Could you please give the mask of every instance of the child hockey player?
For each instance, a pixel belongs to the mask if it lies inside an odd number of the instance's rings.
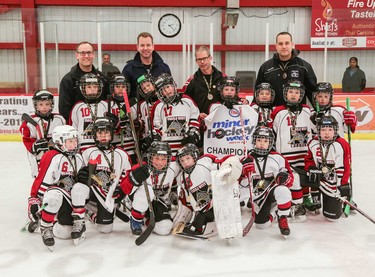
[[[154,139],[168,142],[172,150],[172,155],[175,156],[177,151],[184,145],[188,143],[196,143],[200,140],[199,127],[199,119],[198,121],[199,112],[198,108],[192,99],[184,94],[178,93],[176,84],[171,76],[164,73],[159,76],[155,81],[155,85],[157,89],[157,96],[159,100],[153,105],[151,116],[151,121],[154,133]]]
[[[347,196],[351,195],[351,188],[349,184],[350,172],[350,155],[351,151],[348,142],[338,135],[338,121],[331,115],[328,116],[324,115],[317,121],[317,135],[308,145],[308,152],[305,158],[305,169],[309,174],[309,182],[313,184],[315,188],[320,188],[322,193],[323,203],[323,214],[325,218],[331,221],[335,221],[341,216],[343,208],[341,203],[335,198],[333,194],[339,191],[341,196]],[[319,198],[319,192],[317,192],[317,198]]]
[[[311,123],[310,118],[311,114],[310,109],[307,105],[301,104],[303,98],[305,93],[304,85],[299,80],[289,80],[284,86],[283,92],[284,96],[285,104],[280,106],[275,107],[271,115],[271,124],[276,135],[275,149],[288,160],[291,167],[296,167],[303,168],[304,164],[304,157],[307,152],[307,144],[310,139],[311,141]],[[293,205],[291,208],[291,222],[301,222],[306,220],[306,215],[305,207],[302,205],[303,199],[309,199],[309,191],[307,187],[303,192],[298,174],[294,174],[294,181],[293,185],[290,189],[292,194],[292,201]]]
[[[250,155],[242,160],[243,166],[242,180],[241,183],[252,186],[253,196],[252,196],[254,208],[256,213],[255,218],[255,223],[257,228],[262,229],[268,228],[277,215],[279,228],[282,235],[287,236],[290,234],[287,217],[290,213],[291,201],[291,193],[289,189],[292,186],[294,178],[288,162],[283,156],[276,152],[271,151],[274,144],[274,137],[273,130],[264,126],[258,126],[254,132],[252,140],[253,148]],[[276,212],[272,209],[275,203]]]
[[[354,112],[346,110],[343,106],[337,105],[333,105],[333,94],[334,92],[332,86],[329,82],[319,82],[313,95],[314,102],[314,110],[312,113],[311,118],[314,128],[317,121],[324,115],[331,115],[335,118],[338,123],[338,135],[344,139],[344,132],[348,132],[348,126],[350,127],[350,131],[354,134],[357,123],[357,118]],[[316,110],[318,104],[319,112]]]
[[[35,114],[31,115],[31,119],[35,121],[35,125],[24,120],[19,129],[22,135],[22,139],[27,151],[27,155],[31,168],[32,177],[36,177],[38,173],[38,165],[42,156],[49,148],[49,143],[52,137],[52,132],[55,127],[63,125],[66,123],[64,118],[60,115],[56,113],[52,113],[54,106],[54,98],[51,92],[44,90],[37,90],[33,95],[32,99],[35,110]]]
[[[110,113],[104,114],[109,117],[114,121],[114,125],[119,125],[115,132],[114,137],[113,144],[116,146],[120,146],[127,152],[130,157],[133,164],[136,163],[135,146],[134,139],[131,128],[130,123],[124,103],[124,92],[129,96],[130,88],[130,84],[128,80],[121,74],[116,74],[111,77],[110,83],[110,92],[111,96],[108,104],[110,105]],[[131,107],[131,116],[135,125],[135,126],[139,127],[139,123],[137,119],[137,108],[136,101],[133,97],[133,103],[134,103]]]
[[[29,200],[29,218],[32,220],[28,227],[28,232],[34,232],[38,226],[38,222],[40,218],[41,233],[43,242],[51,251],[55,243],[54,237],[66,239],[71,237],[72,227],[73,223],[71,201],[71,192],[72,188],[76,183],[76,176],[83,163],[82,155],[76,153],[79,151],[78,132],[74,127],[67,125],[62,125],[54,128],[52,135],[52,140],[54,144],[53,149],[45,153],[40,163],[40,171],[33,183]],[[54,225],[55,219],[57,221]]]
[[[95,120],[93,124],[93,133],[95,142],[95,146],[87,149],[82,153],[83,159],[86,165],[91,161],[95,161],[97,165],[95,173],[89,176],[89,170],[88,166],[84,166],[78,173],[78,182],[73,188],[71,193],[72,197],[73,215],[74,222],[73,226],[72,237],[77,245],[85,236],[86,227],[84,217],[86,211],[85,205],[89,200],[97,207],[95,223],[98,230],[103,233],[109,233],[113,230],[113,225],[115,209],[115,198],[121,198],[121,189],[119,186],[120,180],[124,177],[127,170],[130,170],[131,166],[128,155],[123,149],[113,146],[112,142],[114,134],[114,127],[112,122],[107,118],[100,117]],[[92,185],[86,185],[91,183],[92,178]]]
[[[82,76],[79,83],[80,90],[85,99],[84,101],[80,101],[75,104],[72,109],[69,120],[70,124],[77,129],[80,136],[81,150],[80,148],[81,153],[89,147],[94,145],[93,135],[92,133],[93,123],[98,117],[102,117],[107,110],[108,105],[106,101],[102,100],[100,102],[100,97],[102,93],[103,87],[102,81],[100,77],[92,73],[89,73]]]
[[[168,235],[172,227],[172,218],[169,212],[168,207],[169,195],[171,191],[173,181],[177,172],[176,173],[175,163],[170,164],[172,153],[170,147],[167,142],[155,141],[151,145],[147,151],[147,164],[139,165],[134,166],[128,173],[121,183],[121,187],[124,193],[129,196],[132,203],[130,225],[133,235],[138,236],[142,234],[142,227],[144,224],[144,219],[148,206],[145,189],[144,190],[143,181],[148,185],[154,211],[156,224],[154,230],[154,232],[160,235]]]
[[[214,216],[212,200],[212,182],[211,171],[216,170],[222,167],[226,169],[229,166],[231,170],[223,176],[226,180],[225,182],[230,184],[236,181],[240,177],[242,169],[242,165],[237,157],[233,156],[225,159],[219,160],[213,155],[205,155],[199,158],[199,150],[196,145],[190,143],[179,149],[177,156],[177,162],[182,171],[177,177],[177,183],[181,188],[179,196],[178,210],[174,218],[174,227],[184,226],[182,233],[188,236],[202,236],[207,237],[215,235],[217,232],[214,220]]]
[[[270,120],[270,116],[274,106],[273,103],[275,96],[275,92],[272,88],[272,86],[268,83],[262,83],[257,86],[255,90],[254,95],[255,102],[251,103],[251,107],[259,114],[258,121],[258,125],[267,126]]]
[[[248,154],[244,152],[244,149],[250,150],[252,147],[250,139],[253,132],[257,124],[258,118],[258,114],[253,108],[248,105],[244,105],[240,98],[238,97],[239,89],[239,82],[237,78],[233,77],[224,77],[219,88],[222,101],[211,105],[209,109],[209,114],[205,119],[205,129],[203,142],[204,144],[204,154],[212,154],[220,158],[221,158],[227,155],[235,155],[243,157]],[[246,140],[246,146],[244,147],[244,140]]]

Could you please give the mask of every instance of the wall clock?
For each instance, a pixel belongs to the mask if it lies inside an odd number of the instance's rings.
[[[166,37],[171,38],[177,36],[181,30],[181,22],[179,18],[179,17],[174,14],[164,14],[160,19],[158,23],[158,28],[161,34]]]

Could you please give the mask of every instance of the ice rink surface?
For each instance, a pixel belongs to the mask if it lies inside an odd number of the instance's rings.
[[[207,276],[224,277],[235,276],[290,277],[359,276],[363,277],[375,276],[375,225],[360,214],[352,215],[335,223],[328,222],[320,215],[308,214],[307,222],[290,224],[291,234],[286,241],[280,236],[277,223],[273,223],[270,229],[260,231],[254,225],[247,237],[236,239],[230,244],[217,238],[211,241],[197,241],[171,236],[162,237],[154,234],[141,246],[136,246],[128,224],[116,219],[113,233],[107,235],[99,233],[91,223],[87,223],[88,228],[86,240],[76,247],[71,240],[56,240],[54,252],[49,252],[42,242],[40,232],[32,234],[20,231],[26,222],[27,212],[27,201],[32,181],[24,147],[21,142],[0,142],[1,159],[0,174],[1,178],[0,259],[0,276],[124,276],[128,277],[145,276],[176,276],[180,277]],[[360,208],[375,219],[374,201],[375,197],[375,141],[363,141],[352,141],[353,153],[353,168],[354,198]],[[244,225],[249,216],[249,210],[243,209]]]

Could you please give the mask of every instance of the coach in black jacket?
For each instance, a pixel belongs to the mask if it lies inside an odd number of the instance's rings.
[[[306,88],[305,97],[302,103],[306,103],[306,95],[312,104],[312,94],[314,91],[317,83],[317,79],[311,65],[304,60],[298,57],[300,51],[293,49],[294,45],[291,34],[287,32],[280,32],[276,38],[276,46],[277,53],[274,54],[273,58],[263,63],[260,68],[256,79],[255,87],[261,83],[265,82],[271,84],[271,85],[275,91],[275,95],[274,106],[281,105],[285,103],[283,96],[283,86],[289,79],[296,79],[302,82]]]

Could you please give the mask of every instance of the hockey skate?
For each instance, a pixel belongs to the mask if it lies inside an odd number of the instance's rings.
[[[319,200],[319,196],[314,198],[309,195],[310,196],[307,196],[303,197],[303,206],[308,210],[312,212],[315,212],[315,214],[319,214],[319,209],[321,208],[321,204]]]
[[[302,205],[304,204],[295,204],[291,206],[290,213],[287,218],[290,223],[298,223],[305,222],[306,220],[306,211],[304,206]]]
[[[286,216],[281,216],[279,217],[278,218],[278,224],[280,231],[281,235],[285,238],[290,235],[290,230],[288,224],[288,220]]]
[[[143,221],[141,220],[134,219],[131,215],[130,220],[130,224],[131,230],[133,235],[138,236],[140,236],[142,234],[143,230],[142,231]]]
[[[86,229],[85,223],[84,219],[76,216],[73,216],[74,220],[73,222],[73,226],[71,234],[71,238],[72,238],[75,245],[78,245],[85,239],[86,235],[85,233]]]
[[[52,252],[55,244],[55,242],[53,234],[53,226],[49,226],[51,227],[41,227],[41,234],[44,245]]]
[[[33,233],[38,230],[39,226],[39,220],[37,221],[30,221],[27,225],[27,229],[29,233]]]

